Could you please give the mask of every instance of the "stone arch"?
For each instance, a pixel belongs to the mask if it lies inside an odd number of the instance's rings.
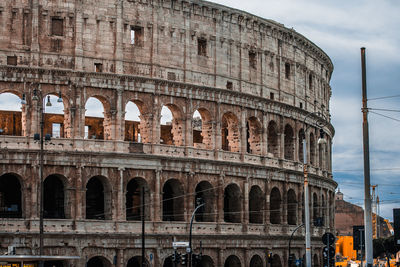
[[[26,109],[25,105],[21,103],[22,94],[18,92],[12,91],[6,91],[0,92],[0,135],[22,136],[26,135]]]
[[[225,260],[224,267],[241,267],[241,263],[239,258],[238,257],[234,255],[231,255]]]
[[[167,104],[162,107],[161,111],[160,126],[160,139],[161,137],[160,143],[163,144],[178,146],[182,146],[185,144],[184,140],[184,127],[183,114],[180,108],[173,104]],[[168,118],[168,121],[164,119]],[[172,116],[172,118],[169,117]]]
[[[312,203],[313,209],[313,216],[314,222],[319,216],[319,204],[317,192],[316,194],[314,191],[313,195],[313,199],[312,197],[313,201]]]
[[[110,261],[104,257],[102,256],[96,256],[89,259],[86,265],[86,267],[112,267],[112,265]]]
[[[195,111],[193,115],[192,126],[193,146],[199,148],[209,149],[213,149],[214,145],[213,144],[213,138],[214,132],[213,125],[210,112],[204,108],[200,108]]]
[[[108,140],[112,139],[112,120],[110,104],[106,98],[102,96],[95,95],[88,98],[85,104],[85,132],[84,138],[89,139],[101,139]],[[102,115],[100,110],[102,106],[103,110]]]
[[[124,139],[125,141],[136,142],[142,142],[142,138],[140,129],[142,109],[141,106],[144,105],[140,102],[142,101],[135,100],[131,100],[133,101],[128,101],[125,106],[125,114],[124,118],[125,124],[124,123],[125,128]]]
[[[145,220],[150,220],[150,194],[149,187],[146,180],[140,177],[132,178],[128,183],[126,187],[126,206],[125,204],[126,212],[126,220],[130,220],[137,221],[141,220],[142,212],[142,190],[144,190],[145,206],[144,205],[145,216]]]
[[[54,261],[44,261],[44,267],[61,267],[68,266],[66,261],[58,260]]]
[[[300,129],[298,133],[298,158],[300,162],[304,163],[304,156],[303,139],[305,138],[305,134],[303,129]]]
[[[287,221],[289,225],[296,225],[297,223],[297,208],[298,210],[297,201],[297,197],[295,192],[293,189],[289,189],[287,193]]]
[[[213,188],[211,184],[207,181],[200,181],[202,182],[198,183],[195,189],[195,197],[194,201],[196,202],[196,199],[200,198],[204,201],[205,205],[197,211],[196,215],[195,216],[196,221],[201,222],[211,222],[215,221],[214,208],[215,197],[215,193]]]
[[[19,176],[11,173],[7,173],[0,176],[0,218],[22,218],[23,210],[22,200],[23,192],[21,180]]]
[[[309,144],[310,150],[309,161],[310,165],[315,165],[315,140],[314,133],[311,132],[309,136],[310,141]]]
[[[239,186],[236,184],[230,184],[225,188],[224,193],[224,221],[227,222],[236,223],[240,223],[241,221],[241,208],[242,204],[241,199],[242,201],[241,192]]]
[[[207,255],[203,255],[199,263],[196,264],[195,267],[214,267],[214,263],[211,257]]]
[[[176,179],[170,179],[164,183],[163,190],[163,221],[184,221],[184,190],[182,185],[180,181]]]
[[[46,105],[44,111],[45,115],[44,120],[44,134],[50,134],[54,138],[71,138],[72,132],[71,117],[69,113],[69,102],[67,97],[58,92],[52,92],[45,95],[43,100],[45,101]],[[51,106],[47,106],[49,102]]]
[[[270,197],[270,220],[271,224],[280,224],[281,222],[281,195],[280,190],[276,187],[275,187],[271,190]]]
[[[226,151],[236,152],[240,152],[240,133],[238,124],[239,122],[237,116],[232,113],[233,112],[227,112],[222,116],[221,133],[222,140],[221,145],[222,145],[222,149]]]
[[[163,267],[174,267],[174,262],[173,264],[172,256],[170,256],[164,259]]]
[[[112,200],[111,187],[108,181],[108,179],[102,176],[94,176],[89,179],[86,185],[86,219],[108,220],[112,218]]]
[[[277,254],[274,254],[272,258],[272,262],[271,267],[282,267],[281,257]]]
[[[126,267],[142,267],[142,256],[135,256],[131,258],[130,258],[127,263]],[[145,259],[145,266],[150,266],[150,265],[147,259]]]
[[[262,133],[262,126],[259,120],[255,117],[250,117],[247,122],[246,127],[247,125],[247,152],[252,154],[261,155],[262,151],[261,149]]]
[[[66,218],[67,204],[68,203],[67,198],[66,189],[65,191],[67,180],[64,176],[57,174],[52,174],[47,177],[44,181],[43,195],[44,205],[43,209],[44,215],[43,213],[44,218],[64,219]]]
[[[267,130],[267,145],[268,153],[270,153],[270,156],[275,157],[279,157],[279,153],[278,136],[278,126],[276,122],[272,120],[272,121],[269,122]]]
[[[284,158],[290,160],[294,160],[294,135],[293,128],[288,124],[287,123],[284,129]]]
[[[253,186],[252,186],[250,191],[249,194],[249,222],[251,223],[262,224],[263,222],[264,199],[263,193],[259,186],[255,185]]]
[[[251,259],[250,263],[250,267],[263,267],[263,262],[262,258],[258,255],[254,255]]]

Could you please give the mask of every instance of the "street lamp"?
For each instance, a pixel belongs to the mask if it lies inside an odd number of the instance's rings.
[[[42,91],[35,88],[33,92],[32,100],[37,102],[37,106],[40,112],[40,136],[37,134],[34,135],[34,140],[40,141],[39,160],[39,221],[39,256],[43,256],[43,240],[44,226],[43,222],[44,212],[44,194],[43,173],[44,151],[44,117],[45,107],[51,107],[52,105],[50,99],[50,95],[47,95],[47,102],[45,102],[46,98],[43,98]],[[24,93],[20,104],[26,104],[26,98]],[[45,264],[41,258],[38,266],[42,267]],[[61,91],[57,102],[61,102],[63,101],[61,97]],[[42,99],[42,103],[38,102],[39,99]],[[47,135],[46,140],[50,139]]]
[[[327,142],[324,138],[324,132],[322,128],[328,123],[326,119],[321,112],[313,112],[307,114],[304,119],[303,123],[304,127],[303,144],[303,165],[304,185],[305,219],[305,224],[306,232],[305,236],[306,248],[306,267],[311,267],[311,249],[310,226],[309,192],[308,181],[308,176],[307,149],[307,145],[306,138],[307,130],[309,126],[306,123],[307,118],[313,115],[318,117],[317,121],[312,126],[320,128],[320,135],[318,140],[318,144],[324,144]]]
[[[196,201],[196,205],[197,205],[194,211],[193,211],[190,223],[189,243],[188,252],[189,256],[188,257],[189,267],[192,267],[192,227],[194,218],[196,213],[199,209],[205,205],[205,203],[201,198],[197,198]]]

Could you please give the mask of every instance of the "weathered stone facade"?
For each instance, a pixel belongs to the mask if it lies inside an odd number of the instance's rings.
[[[46,114],[45,133],[51,133],[51,123],[59,123],[62,133],[45,144],[44,164],[45,254],[81,256],[81,260],[64,262],[63,266],[137,266],[135,256],[140,256],[140,201],[137,194],[145,187],[146,208],[147,262],[153,254],[152,266],[171,266],[172,240],[187,241],[190,220],[196,197],[202,197],[207,205],[195,218],[193,248],[198,253],[201,240],[204,258],[200,266],[266,266],[266,253],[273,253],[274,266],[287,266],[289,236],[303,218],[303,161],[302,135],[306,135],[309,167],[311,210],[311,217],[324,217],[324,227],[312,227],[313,266],[321,266],[321,237],[324,231],[334,231],[334,190],[336,186],[331,174],[331,147],[334,129],[328,120],[324,129],[327,145],[317,145],[319,131],[313,126],[320,118],[315,115],[309,117],[305,134],[304,118],[311,112],[320,112],[329,120],[330,78],[334,67],[324,52],[300,34],[278,23],[205,1],[135,0],[16,0],[0,2],[0,93],[12,93],[27,101],[20,112],[2,112],[0,126],[7,129],[0,137],[0,217],[0,253],[5,254],[8,245],[14,245],[18,254],[38,254],[39,213],[38,209],[39,167],[39,145],[32,136],[40,131],[41,100],[33,100],[36,91],[43,99],[48,95],[63,96],[64,115]],[[98,98],[104,109],[104,118],[85,118],[85,104],[90,97]],[[304,253],[304,228],[294,235],[292,251],[299,259]],[[140,112],[140,122],[125,121],[125,108],[128,102],[135,102]],[[162,106],[170,110],[173,117],[169,125],[160,125]],[[192,118],[196,109],[201,116],[201,124]]]

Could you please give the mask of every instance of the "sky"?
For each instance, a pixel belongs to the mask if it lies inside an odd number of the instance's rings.
[[[332,95],[330,106],[333,124],[336,131],[333,143],[333,174],[345,199],[363,207],[363,162],[361,96],[361,76],[360,47],[366,47],[367,61],[367,75],[368,107],[378,109],[389,109],[394,111],[371,110],[369,117],[371,184],[378,185],[377,191],[380,201],[380,215],[389,219],[393,218],[392,208],[400,208],[400,141],[398,137],[400,130],[400,115],[399,111],[400,97],[400,54],[397,50],[400,46],[400,1],[394,0],[329,0],[325,1],[315,0],[212,0],[214,2],[243,10],[261,17],[274,20],[302,34],[321,48],[330,56],[335,68],[331,79]],[[90,114],[91,110],[102,110],[101,102],[91,98],[86,105],[89,116],[101,116],[101,112]],[[0,97],[0,106],[12,109],[9,96],[3,93]],[[129,104],[126,114],[138,114],[137,106]],[[62,106],[57,108],[56,97],[52,97],[54,113],[62,112]],[[173,114],[163,111],[162,124],[170,120]],[[129,120],[140,120],[137,116],[133,115]],[[375,99],[388,96],[397,96],[389,98]]]
[[[400,1],[392,0],[334,0],[323,1],[317,0],[213,0],[213,2],[236,8],[267,19],[271,19],[283,24],[288,28],[292,28],[316,44],[329,55],[334,65],[334,70],[331,81],[332,95],[330,106],[333,124],[336,131],[333,143],[333,175],[346,200],[361,206],[364,201],[363,149],[361,99],[361,64],[360,47],[366,47],[368,108],[388,109],[396,111],[369,110],[371,185],[378,185],[376,190],[380,201],[379,215],[392,220],[393,216],[392,208],[400,208],[400,139],[398,138],[400,131],[400,57],[399,51],[400,45]],[[392,98],[374,99],[374,98],[397,96]]]

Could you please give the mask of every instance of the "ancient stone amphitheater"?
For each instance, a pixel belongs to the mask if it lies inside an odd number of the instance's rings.
[[[294,229],[304,221],[303,166],[302,136],[306,135],[309,167],[311,221],[322,217],[323,226],[311,226],[311,234],[313,266],[322,266],[322,245],[320,238],[323,233],[334,230],[334,192],[336,185],[331,173],[331,148],[334,129],[330,123],[329,102],[331,91],[329,84],[333,66],[328,56],[313,43],[292,29],[285,28],[282,24],[221,5],[199,0],[14,0],[0,2],[0,96],[17,97],[18,111],[9,110],[7,105],[0,106],[0,254],[6,254],[9,246],[14,246],[18,255],[40,255],[40,156],[43,151],[43,207],[44,212],[43,255],[80,256],[77,260],[46,261],[44,266],[131,267],[141,265],[141,190],[145,196],[146,261],[152,266],[172,266],[172,241],[188,241],[189,225],[196,199],[201,197],[205,204],[196,215],[193,225],[193,252],[204,256],[196,266],[253,266],[287,266],[289,238]],[[300,228],[294,235],[291,246],[296,258],[302,258],[305,252],[304,229]],[[90,115],[89,99],[100,102],[104,112],[99,116]],[[62,98],[61,113],[50,113],[46,104],[50,96],[54,106],[58,97]],[[327,143],[318,145],[319,130],[314,124],[321,119],[325,120],[323,129]],[[36,137],[40,131],[43,114],[46,140],[42,151]],[[134,105],[140,113],[139,119],[130,120],[127,105]],[[271,253],[273,261],[269,264],[266,257]]]

